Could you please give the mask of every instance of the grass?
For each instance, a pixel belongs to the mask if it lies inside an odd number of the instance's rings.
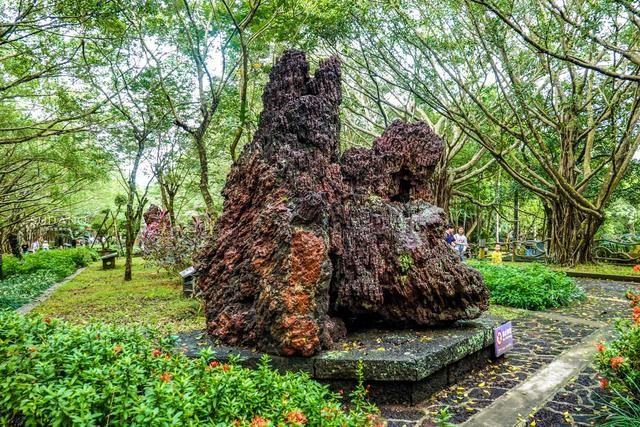
[[[530,311],[528,310],[510,307],[494,304],[490,304],[488,309],[487,314],[507,320],[513,320],[520,317],[527,315]]]
[[[633,276],[640,277],[640,272],[633,272],[633,266],[610,265],[612,264],[598,263],[600,264],[582,264],[571,267],[567,267],[551,264],[544,264],[549,268],[556,271],[589,273],[606,274],[612,275]],[[510,262],[504,262],[505,265],[520,266],[532,264],[528,262]]]
[[[158,327],[176,332],[204,328],[205,324],[201,300],[185,298],[182,294],[182,287],[178,280],[154,269],[146,267],[142,258],[133,258],[133,280],[129,282],[123,281],[124,269],[124,260],[119,260],[115,269],[102,271],[100,262],[92,263],[74,279],[57,289],[49,299],[39,306],[34,311],[46,316],[62,318],[72,323],[85,324],[92,322],[102,322],[115,325],[134,325]]]

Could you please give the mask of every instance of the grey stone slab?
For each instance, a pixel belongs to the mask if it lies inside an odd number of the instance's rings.
[[[493,328],[501,323],[500,319],[484,316],[477,320],[460,322],[448,327],[419,330],[381,330],[375,329],[350,333],[344,341],[336,343],[334,350],[323,352],[311,358],[270,356],[273,366],[282,371],[305,371],[318,380],[357,380],[357,366],[362,361],[364,378],[368,381],[420,381],[458,361],[491,346],[493,342]],[[179,334],[178,346],[189,356],[196,358],[202,348],[212,346],[218,360],[228,360],[230,356],[237,355],[245,366],[254,366],[264,354],[250,349],[217,345],[202,331]]]

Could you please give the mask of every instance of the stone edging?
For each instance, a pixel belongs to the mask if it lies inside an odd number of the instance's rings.
[[[19,314],[26,314],[32,310],[50,297],[54,291],[74,278],[87,268],[83,267],[77,270],[72,274],[68,276],[61,281],[53,285],[47,289],[41,294],[31,302],[24,305],[20,307],[16,310]]]
[[[586,278],[604,280],[610,280],[614,281],[627,282],[640,283],[640,276],[631,276],[617,275],[597,273],[576,272],[570,271],[565,271],[566,275],[570,277],[579,278]]]

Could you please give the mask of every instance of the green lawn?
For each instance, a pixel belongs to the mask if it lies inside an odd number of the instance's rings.
[[[116,269],[103,271],[100,262],[94,262],[75,278],[61,287],[46,301],[35,309],[36,312],[49,316],[63,318],[74,323],[83,324],[96,321],[119,325],[140,325],[169,328],[176,332],[204,328],[205,324],[201,300],[185,298],[182,294],[182,287],[178,280],[154,269],[145,267],[144,262],[141,258],[134,258],[133,269],[133,280],[129,282],[123,281],[124,267],[124,260],[119,258]]]
[[[623,266],[600,263],[598,264],[589,264],[577,265],[573,267],[566,267],[550,264],[546,264],[546,266],[553,270],[562,271],[568,271],[590,273],[617,275],[634,276],[640,277],[640,272],[633,272],[633,266]],[[526,262],[517,262],[505,261],[504,264],[516,266],[520,266],[530,264]]]
[[[531,311],[523,309],[510,307],[494,304],[490,304],[486,314],[502,318],[506,320],[513,320],[520,317],[527,315]]]

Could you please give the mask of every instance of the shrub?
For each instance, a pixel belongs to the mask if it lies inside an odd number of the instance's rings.
[[[629,318],[619,319],[616,323],[616,328],[618,332],[618,338],[612,341],[607,345],[601,343],[595,344],[598,352],[597,362],[601,377],[600,381],[601,387],[611,389],[611,400],[606,405],[609,410],[605,425],[640,425],[640,294],[628,292],[626,297],[630,300],[632,309]]]
[[[490,301],[495,304],[532,310],[540,310],[568,305],[585,298],[585,293],[571,278],[567,277],[565,273],[553,271],[540,264],[532,264],[524,266],[493,265],[478,261],[470,261],[469,265],[478,269],[482,275],[490,293]]]
[[[86,327],[72,326],[62,321],[36,316],[21,316],[11,312],[0,313],[0,426],[11,422],[29,425],[177,425],[262,426],[367,426],[380,425],[373,407],[363,400],[366,390],[360,385],[352,395],[354,399],[351,410],[343,410],[338,396],[302,373],[280,374],[272,369],[265,356],[254,370],[243,368],[233,362],[227,364],[216,361],[210,349],[203,350],[199,359],[192,359],[173,351],[173,343],[156,331],[93,324]]]
[[[20,260],[12,256],[3,257],[3,272],[6,277],[29,274],[41,271],[47,271],[52,273],[59,280],[73,273],[77,268],[86,266],[91,261],[97,259],[97,254],[93,251],[87,248],[77,248],[73,249],[66,249],[42,251],[27,255]]]
[[[151,264],[172,273],[177,273],[192,265],[193,255],[204,241],[205,228],[202,222],[195,217],[190,225],[182,225],[172,226],[167,211],[153,205],[145,214],[145,221],[147,225],[140,238],[142,257]]]
[[[15,275],[7,279],[0,281],[0,310],[5,308],[14,309],[18,308],[25,304],[29,303],[57,281],[57,277],[52,273],[47,271],[39,271],[39,272],[23,275]]]

